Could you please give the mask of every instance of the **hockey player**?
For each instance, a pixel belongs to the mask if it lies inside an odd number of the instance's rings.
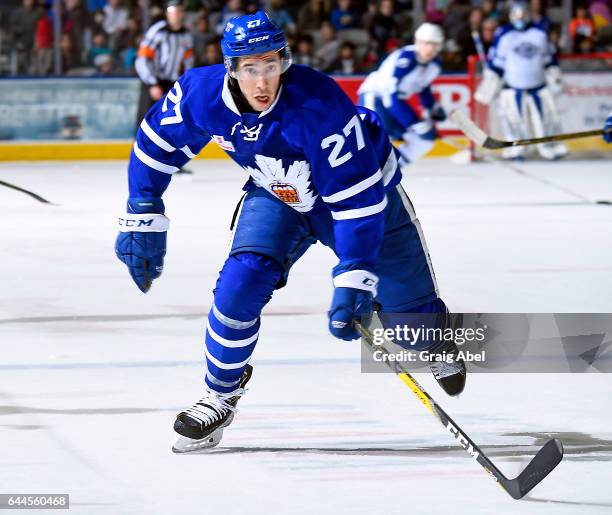
[[[359,89],[359,104],[376,111],[379,115],[386,130],[393,139],[404,141],[399,147],[403,163],[414,162],[426,153],[433,147],[437,134],[433,122],[446,120],[446,112],[434,99],[431,88],[432,81],[440,74],[441,66],[438,56],[444,41],[444,36],[441,28],[435,24],[424,23],[415,31],[415,44],[402,47],[391,53],[380,65],[378,69],[368,75]],[[405,101],[414,94],[418,94],[422,108],[421,117]]]
[[[496,111],[499,115],[505,139],[512,140],[534,137],[543,137],[559,131],[560,121],[554,98],[562,93],[561,73],[554,47],[549,41],[547,34],[542,28],[530,22],[529,7],[523,3],[516,3],[511,6],[509,14],[509,23],[499,28],[494,42],[489,52],[482,82],[475,95],[475,99],[482,104],[489,105],[499,96],[499,104]],[[551,160],[563,157],[567,154],[567,147],[560,143],[547,143],[536,146],[541,157]],[[525,152],[525,146],[504,148],[503,157],[509,159],[522,159]]]
[[[603,135],[604,140],[608,143],[612,143],[612,112],[609,117],[608,117],[604,126],[604,130],[607,130],[611,132],[608,132]]]
[[[216,445],[234,413],[252,369],[248,364],[258,339],[261,312],[275,290],[285,285],[291,267],[316,240],[333,249],[339,260],[332,272],[334,292],[328,316],[330,333],[348,341],[360,337],[352,322],[370,314],[375,298],[383,312],[446,313],[444,302],[440,300],[427,249],[412,204],[399,184],[401,177],[395,152],[375,113],[355,106],[332,79],[308,67],[291,65],[291,56],[284,34],[263,12],[232,18],[226,25],[222,41],[225,64],[193,69],[185,74],[162,101],[154,105],[141,124],[130,159],[128,213],[120,218],[120,232],[116,244],[116,255],[126,264],[134,281],[144,293],[162,272],[168,225],[162,195],[175,172],[212,140],[249,174],[235,224],[231,248],[216,285],[205,337],[207,370],[205,395],[192,407],[178,414],[174,428],[181,436],[173,448],[178,453]],[[454,396],[464,388],[465,363],[456,361],[432,363],[432,371],[446,392]],[[436,345],[435,350],[458,351],[453,343]]]

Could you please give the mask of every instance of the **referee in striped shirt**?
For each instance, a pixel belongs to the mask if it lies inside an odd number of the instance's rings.
[[[138,54],[135,64],[136,71],[142,82],[138,118],[137,122],[140,123],[152,105],[166,94],[185,71],[193,67],[193,40],[191,35],[183,25],[184,11],[181,0],[169,0],[166,4],[166,19],[158,21],[148,29],[139,47]]]

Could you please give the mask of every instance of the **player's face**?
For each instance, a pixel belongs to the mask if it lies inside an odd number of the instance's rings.
[[[426,63],[434,59],[441,49],[438,43],[416,40],[416,51],[420,62]]]
[[[281,59],[277,52],[270,52],[261,55],[245,57],[240,59],[234,74],[237,80],[241,91],[251,107],[256,111],[260,112],[264,111],[270,107],[274,101],[279,88],[281,72]]]

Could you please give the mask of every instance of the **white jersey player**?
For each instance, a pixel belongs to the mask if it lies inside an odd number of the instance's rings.
[[[560,122],[555,99],[562,91],[561,74],[554,46],[549,42],[547,34],[542,28],[530,22],[529,9],[525,3],[514,3],[509,12],[510,23],[501,27],[489,52],[483,80],[475,95],[475,99],[482,104],[489,105],[499,96],[497,111],[500,117],[505,139],[512,140],[534,137],[543,137],[560,131]],[[563,157],[567,154],[567,147],[559,143],[547,143],[536,146],[542,158],[553,160]],[[517,146],[504,149],[504,157],[509,159],[522,158],[526,147]]]
[[[381,119],[385,128],[392,138],[404,140],[399,150],[404,162],[413,162],[429,151],[433,147],[437,134],[433,122],[446,119],[446,114],[441,106],[436,103],[431,90],[431,84],[441,71],[441,65],[437,56],[441,49],[444,39],[443,32],[439,26],[429,23],[423,23],[415,33],[415,45],[405,46],[391,53],[374,72],[370,73],[359,89],[359,104],[377,112]],[[418,94],[423,111],[420,117],[405,101],[414,94]]]

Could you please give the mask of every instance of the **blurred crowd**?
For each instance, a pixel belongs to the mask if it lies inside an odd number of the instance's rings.
[[[366,73],[376,67],[383,58],[398,47],[412,42],[413,31],[418,24],[413,19],[413,6],[411,0],[310,0],[301,2],[277,0],[254,1],[250,0],[185,0],[185,26],[193,35],[196,66],[222,63],[219,42],[225,24],[231,17],[264,8],[268,10],[275,22],[285,30],[292,47],[294,62],[311,66],[328,73],[345,75]],[[134,63],[142,36],[147,27],[164,16],[162,0],[62,0],[60,49],[63,75],[134,75]],[[52,0],[3,0],[0,6],[0,75],[50,75],[54,69],[54,36],[55,12],[52,8]],[[444,72],[465,72],[469,55],[486,53],[493,41],[496,29],[505,22],[507,3],[490,0],[425,0],[425,20],[443,26],[446,38],[441,56]],[[563,11],[560,1],[531,0],[532,21],[545,29],[554,45],[571,53],[589,53],[612,49],[612,0],[594,0],[574,3],[574,16],[568,26],[562,25]]]

